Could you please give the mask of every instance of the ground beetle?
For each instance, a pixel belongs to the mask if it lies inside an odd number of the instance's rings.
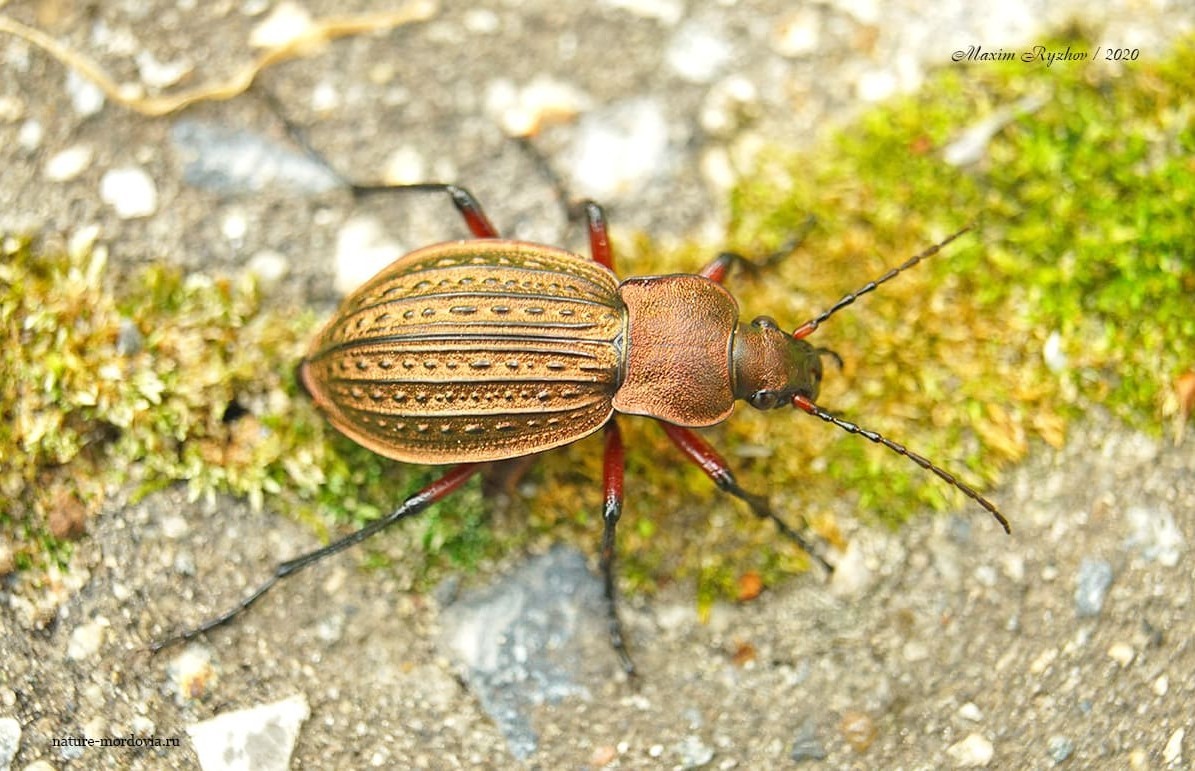
[[[725,421],[738,398],[763,411],[790,405],[905,456],[978,502],[1008,531],[1008,523],[994,505],[944,469],[895,442],[828,413],[816,404],[825,358],[837,356],[804,340],[833,314],[937,251],[966,231],[956,233],[846,296],[826,311],[787,334],[768,316],[741,323],[736,302],[721,284],[739,255],[725,252],[698,273],[617,279],[603,211],[596,203],[584,202],[591,259],[546,245],[501,239],[475,198],[464,188],[441,183],[384,188],[447,193],[475,238],[425,247],[398,259],[349,296],[313,342],[298,371],[302,385],[338,430],[375,453],[411,464],[456,464],[446,474],[403,502],[393,513],[327,546],[280,564],[271,578],[227,613],[151,647],[155,650],[208,631],[248,608],[280,579],[363,540],[454,492],[489,462],[522,457],[570,443],[599,430],[604,430],[604,529],[600,557],[612,642],[628,675],[634,673],[616,612],[613,573],[615,529],[623,503],[624,449],[616,417],[618,413],[655,417],[673,443],[723,490],[740,499],[825,564],[818,550],[772,511],[766,498],[741,489],[723,458],[692,429]]]

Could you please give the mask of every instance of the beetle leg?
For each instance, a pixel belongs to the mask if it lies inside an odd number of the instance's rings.
[[[279,581],[327,557],[331,556],[368,538],[398,521],[416,515],[459,488],[486,464],[464,463],[454,467],[445,474],[405,500],[401,505],[385,518],[373,522],[343,538],[320,548],[279,564],[270,578],[230,610],[195,627],[150,644],[150,651],[156,652],[166,647],[189,640],[228,622],[249,608]]]
[[[466,189],[457,185],[442,183],[420,183],[400,185],[372,184],[366,185],[351,183],[350,187],[354,195],[361,196],[387,192],[403,191],[418,192],[444,192],[450,196],[454,205],[465,221],[471,233],[477,238],[499,238],[499,233],[490,221],[476,198]]]
[[[627,650],[616,603],[616,589],[614,576],[615,530],[622,511],[625,456],[621,433],[616,420],[612,419],[605,426],[604,460],[603,465],[604,495],[603,518],[604,525],[600,558],[611,641],[628,677],[634,677],[636,673],[635,666]]]
[[[816,218],[809,215],[795,234],[785,242],[774,252],[760,259],[749,259],[738,253],[729,251],[721,253],[701,270],[698,274],[719,284],[723,283],[732,266],[738,265],[753,274],[771,268],[792,253],[803,241],[816,222]]]
[[[256,84],[255,91],[262,96],[281,121],[289,135],[300,147],[307,156],[346,184],[355,196],[361,196],[393,191],[424,191],[448,193],[475,238],[498,238],[499,234],[486,215],[475,197],[465,189],[456,185],[440,183],[394,184],[359,184],[347,178],[334,168],[328,160],[312,146],[305,131],[289,118],[279,99],[270,91]]]
[[[672,442],[709,476],[720,489],[745,502],[757,517],[771,520],[785,537],[794,542],[830,573],[833,569],[825,558],[822,549],[817,547],[773,512],[766,497],[749,493],[741,488],[724,458],[707,442],[692,430],[662,421],[658,421]]]

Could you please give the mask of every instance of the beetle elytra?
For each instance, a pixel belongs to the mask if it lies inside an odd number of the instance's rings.
[[[359,542],[447,496],[490,462],[519,457],[565,445],[600,430],[605,431],[603,535],[600,556],[612,642],[628,675],[634,673],[616,611],[613,572],[615,530],[622,511],[624,448],[616,417],[619,413],[656,418],[672,442],[723,490],[740,499],[825,565],[817,549],[773,512],[765,497],[742,490],[724,459],[692,429],[725,421],[739,399],[762,411],[792,406],[903,455],[981,504],[1008,531],[1008,522],[992,503],[935,463],[880,435],[828,413],[817,404],[824,358],[837,356],[804,340],[830,316],[940,249],[966,231],[962,230],[839,300],[826,311],[787,334],[769,317],[740,322],[737,303],[721,284],[738,255],[724,253],[698,273],[617,279],[603,210],[591,201],[583,204],[591,253],[589,259],[552,246],[501,239],[474,196],[459,186],[429,183],[398,188],[447,193],[475,238],[424,247],[398,259],[350,295],[316,338],[298,369],[301,383],[334,427],[368,449],[406,463],[455,464],[447,473],[402,503],[392,514],[324,547],[280,564],[271,578],[227,613],[152,646],[154,650],[201,634],[234,618],[284,577]]]

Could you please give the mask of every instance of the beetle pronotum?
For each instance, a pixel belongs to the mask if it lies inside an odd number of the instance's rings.
[[[455,464],[447,473],[403,502],[394,512],[335,542],[278,565],[273,576],[233,608],[195,628],[151,645],[154,650],[194,637],[231,620],[283,578],[363,540],[454,492],[488,462],[521,457],[567,444],[604,430],[604,526],[600,556],[612,643],[628,675],[634,673],[616,612],[613,573],[615,530],[623,505],[624,450],[617,413],[655,417],[671,441],[723,490],[740,499],[825,564],[813,546],[772,511],[766,498],[741,489],[724,459],[692,429],[725,421],[740,398],[761,411],[790,405],[905,456],[975,500],[1009,530],[1008,522],[991,502],[933,462],[878,434],[828,413],[817,404],[823,356],[837,356],[804,340],[829,317],[958,238],[965,228],[856,290],[788,334],[767,316],[742,324],[736,301],[721,285],[737,255],[725,252],[698,273],[617,279],[603,211],[595,202],[583,203],[591,254],[589,259],[552,246],[501,239],[474,196],[459,186],[428,183],[399,189],[447,193],[475,238],[423,247],[395,261],[349,296],[313,342],[299,369],[299,380],[336,429],[372,451],[406,463]]]

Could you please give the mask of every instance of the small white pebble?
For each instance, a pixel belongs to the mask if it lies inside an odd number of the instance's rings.
[[[192,643],[167,664],[166,673],[168,680],[167,686],[175,696],[176,703],[183,705],[208,695],[218,680],[218,675],[213,665],[211,649]]]
[[[156,725],[154,721],[143,715],[135,715],[132,719],[131,724],[131,728],[136,735],[144,737],[152,736],[155,731]]]
[[[285,256],[278,252],[270,250],[264,250],[256,253],[250,258],[246,266],[248,271],[253,275],[263,287],[273,287],[285,276],[289,269],[289,262]]]
[[[1067,367],[1068,363],[1068,359],[1062,349],[1062,336],[1056,331],[1052,331],[1049,335],[1043,347],[1042,355],[1044,363],[1051,372],[1058,373],[1064,371]]]
[[[1124,643],[1115,643],[1107,650],[1107,655],[1115,661],[1122,667],[1126,667],[1130,665],[1135,657],[1135,652],[1131,645]]]
[[[427,164],[422,154],[414,147],[410,145],[403,145],[395,150],[386,160],[382,178],[387,184],[402,185],[423,182],[428,179]]]
[[[98,617],[92,621],[80,625],[73,630],[68,644],[67,653],[68,658],[75,661],[80,661],[90,658],[98,652],[104,641],[107,628],[109,624],[106,618]]]
[[[809,55],[815,52],[820,42],[820,24],[816,10],[807,8],[785,16],[773,27],[770,37],[770,46],[775,53],[787,58],[795,58]]]
[[[160,62],[150,51],[142,50],[137,53],[135,58],[142,83],[152,88],[159,89],[164,89],[176,84],[192,72],[193,66],[184,60],[169,62]]]
[[[83,732],[85,736],[98,738],[107,736],[109,729],[109,722],[102,716],[97,716],[83,723]]]
[[[45,178],[52,182],[64,182],[75,178],[90,165],[93,157],[92,149],[86,145],[75,145],[52,155],[46,162],[43,171]]]
[[[858,539],[852,539],[846,550],[836,564],[830,582],[831,593],[840,598],[848,598],[861,596],[873,584],[875,577],[868,565],[865,553]]]
[[[22,731],[20,722],[14,718],[8,717],[0,717],[0,767],[8,769],[13,757],[19,749]]]
[[[236,210],[230,210],[223,218],[220,223],[221,231],[225,238],[233,242],[238,242],[243,239],[248,229],[248,222],[244,213]]]
[[[1163,749],[1162,756],[1163,760],[1167,765],[1174,766],[1179,766],[1182,762],[1182,746],[1185,735],[1185,728],[1179,727],[1172,733]]]
[[[574,193],[600,200],[609,200],[642,188],[653,178],[663,173],[669,162],[669,128],[663,107],[656,99],[636,98],[587,114],[579,123],[568,153],[569,184]]]
[[[1043,651],[1030,663],[1030,672],[1033,674],[1041,674],[1052,664],[1059,654],[1059,651],[1055,648],[1051,648]]]
[[[158,202],[156,185],[151,177],[142,169],[134,166],[107,171],[101,179],[100,196],[103,201],[113,207],[120,218],[131,219],[149,216],[156,212]]]
[[[7,123],[14,123],[24,117],[26,109],[24,103],[18,98],[11,96],[4,96],[0,95],[0,122]]]
[[[103,91],[97,86],[77,73],[74,69],[69,69],[66,75],[66,91],[77,114],[81,117],[89,117],[98,113],[103,107],[105,103],[105,97]]]
[[[307,33],[314,25],[310,13],[296,3],[285,1],[280,4],[250,32],[249,44],[255,48],[273,48],[282,46]]]
[[[929,648],[924,643],[914,640],[909,640],[902,648],[902,654],[906,661],[911,662],[916,662],[925,660],[929,658],[930,654]]]
[[[703,150],[699,162],[703,179],[715,189],[727,191],[736,183],[738,177],[730,160],[729,154],[724,147],[714,146]]]
[[[341,294],[347,294],[403,254],[404,250],[399,244],[386,236],[380,223],[374,217],[358,216],[345,222],[338,232],[334,257],[335,273],[334,286]]]
[[[499,31],[501,26],[499,16],[491,10],[477,8],[466,11],[463,18],[463,23],[467,31],[476,34],[493,34]]]
[[[18,143],[23,151],[30,152],[35,151],[40,145],[44,135],[44,130],[41,123],[36,120],[31,119],[24,122],[21,126],[18,132]]]
[[[886,71],[870,71],[862,74],[856,84],[856,95],[864,102],[876,102],[881,101],[889,97],[896,91],[898,83],[896,76]]]
[[[73,257],[80,259],[92,253],[101,233],[100,225],[92,223],[80,227],[70,233],[67,243],[68,253]]]
[[[982,585],[990,588],[996,586],[999,582],[997,571],[993,566],[987,565],[981,565],[976,568],[974,574],[977,581]]]
[[[189,531],[190,525],[187,518],[176,514],[166,514],[160,521],[161,532],[164,537],[172,539],[178,539]]]
[[[49,762],[43,759],[38,759],[23,767],[22,771],[57,771],[57,769]]]
[[[286,699],[232,712],[226,712],[186,728],[202,768],[209,769],[272,768],[283,769],[291,767],[291,756],[302,725],[310,716],[310,709],[305,696],[301,693]]]
[[[497,117],[508,136],[521,137],[533,136],[547,125],[569,121],[592,106],[593,100],[589,95],[572,83],[541,75],[534,78],[524,86],[518,87],[506,79],[498,79],[487,85],[486,99],[487,111]]]
[[[326,114],[338,109],[342,102],[340,93],[332,83],[323,82],[316,85],[312,90],[310,102],[312,110],[319,113]]]
[[[962,740],[948,748],[947,752],[959,767],[986,767],[990,762],[994,754],[993,744],[985,737],[977,733],[972,733]]]
[[[958,713],[960,717],[971,722],[980,722],[983,718],[982,713],[978,706],[971,702],[967,702],[959,708]]]
[[[751,80],[739,74],[734,74],[721,79],[710,88],[703,102],[699,117],[702,128],[711,135],[722,137],[730,136],[740,129],[758,109],[758,90]]]
[[[1156,678],[1152,686],[1152,689],[1155,694],[1160,697],[1164,696],[1168,693],[1169,683],[1168,676],[1164,674]]]
[[[679,28],[671,40],[665,52],[665,60],[673,72],[688,82],[702,84],[711,82],[732,58],[732,47],[721,37],[713,33],[707,26],[693,22],[688,22]]]

